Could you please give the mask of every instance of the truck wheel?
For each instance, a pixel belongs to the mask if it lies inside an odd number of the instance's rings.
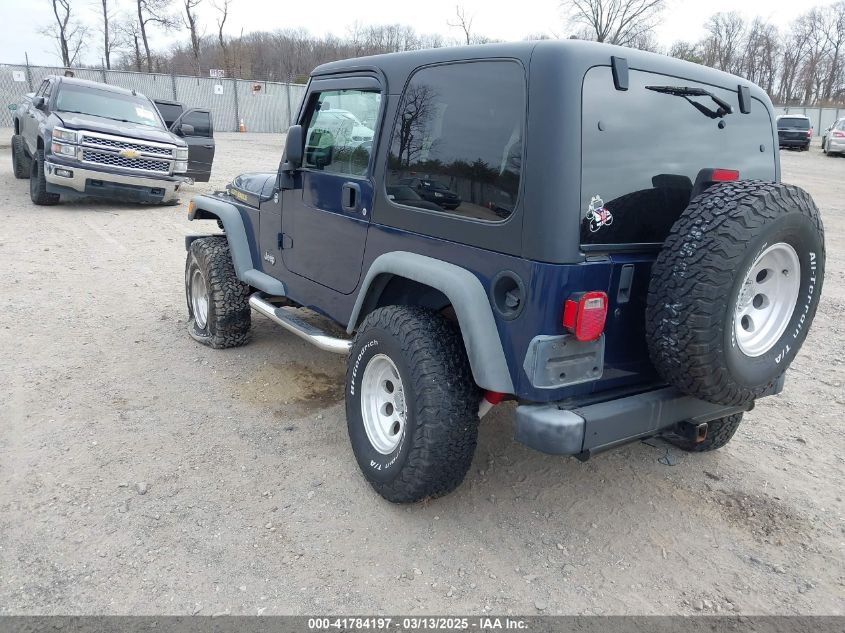
[[[216,349],[220,349],[241,346],[248,341],[251,322],[251,314],[248,301],[250,292],[249,287],[238,279],[235,273],[227,241],[224,235],[193,240],[187,255],[185,274],[186,294],[189,318],[188,331],[195,340]]]
[[[30,182],[30,196],[33,203],[41,206],[54,205],[59,203],[59,194],[51,193],[47,192],[47,184],[45,176],[44,163],[44,153],[43,149],[39,149],[31,161]]]
[[[474,382],[460,333],[454,324],[434,312],[413,306],[391,306],[375,310],[365,319],[354,340],[348,361],[346,381],[346,409],[349,438],[359,466],[374,489],[387,500],[398,503],[413,502],[450,493],[462,482],[470,466],[477,442],[478,408],[481,395]]]
[[[733,415],[721,418],[708,422],[708,428],[706,438],[701,442],[696,443],[695,441],[674,435],[667,435],[664,439],[681,449],[690,452],[705,452],[718,449],[726,445],[732,438],[739,426],[743,417],[743,413],[738,413]]]
[[[817,308],[821,292],[825,261],[824,234],[819,212],[808,193],[796,187],[773,182],[740,181],[715,185],[694,199],[675,224],[654,265],[648,295],[646,326],[650,357],[663,378],[686,393],[717,404],[744,405],[765,393],[793,361],[807,334]]]
[[[25,146],[23,137],[17,134],[12,136],[11,143],[13,170],[15,178],[20,179],[24,179],[28,177],[30,173],[30,167],[25,152]]]

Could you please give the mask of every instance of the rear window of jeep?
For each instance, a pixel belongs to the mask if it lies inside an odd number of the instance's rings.
[[[615,90],[610,67],[594,67],[586,73],[583,86],[582,175],[580,227],[581,241],[584,245],[660,244],[665,240],[673,224],[688,205],[695,180],[701,169],[720,168],[738,170],[741,179],[775,180],[775,152],[771,121],[768,111],[762,103],[753,98],[750,113],[740,113],[736,88],[730,90],[681,78],[634,70],[630,70],[628,91]],[[718,117],[719,104],[707,95],[671,94],[685,91],[707,90],[731,106],[734,112]]]
[[[386,181],[389,199],[395,204],[414,207],[422,211],[445,213],[479,220],[502,221],[510,216],[517,202],[523,151],[523,132],[526,109],[524,71],[519,63],[507,61],[484,61],[441,65],[421,69],[412,76],[403,95],[391,140]],[[389,192],[392,187],[410,187],[417,199],[400,199]]]

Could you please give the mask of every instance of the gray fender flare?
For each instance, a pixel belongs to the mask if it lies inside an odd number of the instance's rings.
[[[229,246],[236,275],[242,281],[268,294],[276,296],[286,296],[286,288],[282,282],[255,268],[253,259],[243,221],[239,210],[231,203],[208,196],[201,195],[192,197],[191,209],[188,220],[217,218],[222,222]],[[190,242],[200,236],[188,236],[186,240],[186,248],[190,248]]]
[[[456,313],[475,382],[483,389],[509,394],[515,391],[487,294],[478,277],[469,271],[454,264],[422,255],[401,251],[395,251],[380,255],[372,263],[361,285],[346,331],[351,334],[357,326],[360,314],[371,285],[378,275],[387,274],[403,277],[439,290],[448,298]]]

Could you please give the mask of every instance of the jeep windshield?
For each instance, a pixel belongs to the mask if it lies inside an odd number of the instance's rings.
[[[56,105],[56,111],[94,116],[161,129],[163,125],[159,116],[151,102],[144,97],[123,94],[107,90],[101,90],[94,88],[69,85],[62,85],[57,96]]]

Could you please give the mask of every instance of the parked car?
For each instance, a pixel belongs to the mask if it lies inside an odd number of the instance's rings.
[[[825,130],[822,136],[822,149],[828,156],[845,153],[845,118],[840,118]]]
[[[686,451],[708,451],[725,446],[757,399],[781,392],[786,371],[802,346],[818,306],[825,268],[824,234],[818,209],[807,192],[779,181],[778,131],[766,91],[739,77],[663,55],[590,42],[565,40],[423,50],[329,63],[314,69],[277,172],[236,177],[226,191],[193,197],[187,210],[191,221],[209,220],[209,231],[186,237],[185,285],[189,335],[214,349],[241,346],[249,341],[252,309],[320,349],[346,355],[346,422],[353,452],[364,476],[377,492],[392,502],[411,502],[448,493],[461,483],[473,459],[480,418],[502,400],[514,401],[515,439],[540,451],[583,459],[628,442],[659,435]],[[400,174],[441,174],[473,200],[436,213],[404,203],[391,192]],[[347,136],[320,136],[319,107],[342,96],[361,110],[377,111],[373,141],[365,148]],[[306,306],[337,323],[347,336],[320,327],[298,308]]]
[[[414,177],[400,179],[398,183],[412,188],[423,199],[433,203],[444,209],[451,210],[455,210],[461,203],[461,198],[447,187],[438,181],[426,178],[421,178]]]
[[[14,135],[12,139],[12,159],[15,177],[30,178],[30,196],[35,205],[58,204],[61,195],[110,197],[142,202],[167,203],[176,201],[182,184],[191,180],[209,180],[214,151],[209,111],[189,110],[181,115],[169,131],[152,101],[140,93],[99,83],[67,77],[52,76],[45,79],[35,93],[26,95],[14,114]]]
[[[410,187],[406,185],[397,185],[393,186],[388,186],[386,189],[388,199],[399,204],[436,211],[440,211],[443,209],[435,203],[425,200]]]
[[[796,148],[803,151],[808,150],[813,133],[813,131],[809,117],[802,115],[785,114],[777,117],[777,123],[779,146],[783,148]]]

